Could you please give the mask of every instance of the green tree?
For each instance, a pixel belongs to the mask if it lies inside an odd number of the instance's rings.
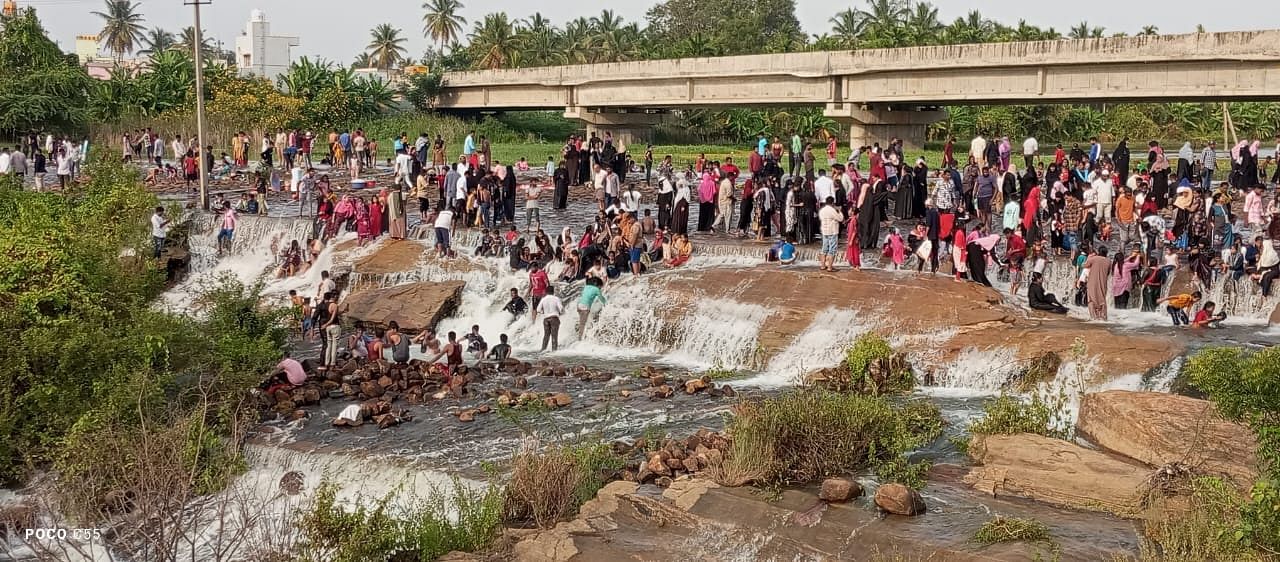
[[[73,56],[65,55],[45,33],[33,9],[25,9],[14,16],[0,19],[0,130],[14,136],[31,130],[70,132],[77,129],[86,121],[88,105],[89,77]]]
[[[464,6],[459,0],[429,0],[422,5],[426,12],[423,17],[425,36],[439,43],[442,51],[446,44],[454,44],[461,38],[466,19],[458,14]]]
[[[189,57],[194,57],[195,37],[196,36],[194,27],[188,26],[183,29],[178,36],[175,48],[182,51]],[[201,38],[201,52],[206,61],[217,58],[218,53],[209,39],[208,32],[202,29]]]
[[[1069,30],[1068,37],[1072,39],[1101,38],[1105,31],[1105,27],[1090,27],[1087,21],[1082,20],[1081,22]]]
[[[1154,36],[1159,35],[1159,28],[1154,25],[1147,25],[1143,26],[1139,34],[1141,36]]]
[[[520,43],[512,23],[505,13],[492,13],[486,15],[483,20],[477,23],[469,36],[470,47],[475,53],[475,67],[485,69],[508,68],[515,67],[520,56]]]
[[[372,29],[370,42],[366,47],[375,67],[384,70],[394,67],[404,57],[406,50],[403,45],[407,40],[400,36],[400,30],[395,28],[390,24],[383,23]]]
[[[911,14],[911,8],[908,0],[867,0],[867,8],[855,10],[861,32],[861,40],[862,46],[871,47],[895,47],[901,45],[900,29]]]
[[[690,36],[701,35],[728,54],[748,54],[792,50],[802,47],[804,35],[795,14],[795,0],[665,0],[653,6],[646,13],[647,26],[646,31],[647,39],[659,45],[673,45]]]
[[[142,23],[144,19],[143,15],[137,11],[139,6],[129,0],[105,0],[105,12],[96,11],[91,13],[105,21],[99,36],[108,49],[116,54],[117,59],[121,59],[124,54],[131,53],[136,45],[141,42],[145,29]]]
[[[159,28],[154,28],[147,31],[146,36],[141,40],[145,47],[137,52],[141,55],[150,55],[161,52],[175,47],[177,43],[176,39],[173,33]]]

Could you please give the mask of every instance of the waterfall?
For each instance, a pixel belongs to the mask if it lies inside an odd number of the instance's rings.
[[[761,374],[742,381],[742,385],[772,388],[802,384],[805,374],[814,370],[835,365],[842,361],[846,349],[860,335],[868,331],[868,327],[862,323],[858,311],[829,307],[816,314],[811,324],[793,339],[791,343],[772,357]]]

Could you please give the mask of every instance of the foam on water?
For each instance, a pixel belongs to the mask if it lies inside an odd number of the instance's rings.
[[[807,328],[795,337],[790,344],[771,359],[762,373],[742,381],[738,384],[763,388],[775,388],[800,384],[806,372],[838,364],[842,359],[844,352],[857,337],[868,330],[868,326],[861,324],[858,312],[854,310],[828,307],[817,314]]]

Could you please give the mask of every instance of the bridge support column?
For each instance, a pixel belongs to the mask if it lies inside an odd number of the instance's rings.
[[[849,126],[849,143],[852,148],[871,145],[877,142],[884,146],[892,139],[901,139],[905,146],[918,149],[924,146],[928,125],[948,118],[946,109],[896,109],[885,107],[872,108],[844,103],[841,108],[829,103],[824,112],[825,116],[833,118],[842,125]]]
[[[651,143],[653,139],[653,127],[661,122],[662,115],[654,113],[605,111],[574,107],[568,107],[564,113],[564,117],[585,123],[588,136],[595,134],[603,139],[608,132],[614,142],[620,142],[628,146],[645,143]]]

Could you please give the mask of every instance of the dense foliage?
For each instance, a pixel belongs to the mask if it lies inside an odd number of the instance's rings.
[[[0,18],[0,133],[13,137],[31,130],[65,129],[84,123],[89,78],[85,71],[77,65],[74,56],[66,55],[47,36],[33,10],[27,9],[14,16]]]
[[[239,285],[222,285],[208,294],[208,313],[199,320],[152,310],[149,301],[163,289],[164,272],[157,264],[139,257],[148,255],[149,216],[156,202],[137,182],[136,171],[119,165],[94,161],[75,190],[58,194],[27,191],[9,180],[0,180],[0,284],[0,434],[0,481],[19,478],[30,468],[58,458],[67,474],[89,466],[85,448],[103,441],[94,437],[184,417],[196,411],[207,418],[208,436],[224,435],[230,428],[221,426],[244,404],[245,390],[278,359],[285,339],[275,312],[259,310],[256,291]],[[215,444],[198,435],[192,446],[203,448]]]

